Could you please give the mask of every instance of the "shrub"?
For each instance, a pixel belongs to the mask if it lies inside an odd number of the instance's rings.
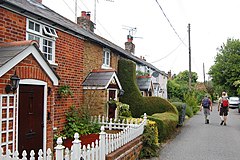
[[[136,82],[136,65],[132,61],[123,59],[120,59],[118,65],[118,76],[124,90],[124,94],[120,99],[121,102],[129,104],[131,113],[133,117],[139,117],[145,113],[147,113],[147,115],[151,115],[155,113],[172,112],[177,114],[177,110],[171,103],[164,99],[159,97],[142,97],[142,96]]]
[[[190,106],[193,113],[194,114],[195,114],[199,111],[198,100],[197,100],[195,92],[189,92],[186,94],[184,94],[184,100],[188,106]]]
[[[163,142],[170,138],[173,134],[174,133],[175,133],[178,122],[178,115],[174,113],[168,112],[164,112],[166,113],[158,113],[151,115],[153,116],[148,116],[148,120],[149,119],[156,122],[157,123],[158,133],[159,142]]]
[[[143,143],[143,147],[140,154],[140,158],[147,158],[159,156],[157,152],[159,148],[158,143],[158,131],[157,126],[155,121],[152,121],[148,120],[148,122],[144,129],[143,137],[142,141]]]
[[[95,133],[99,132],[100,126],[97,124],[90,121],[90,116],[88,111],[87,110],[81,110],[75,107],[76,106],[71,106],[69,111],[66,114],[66,119],[67,121],[64,128],[63,133],[67,138],[73,138],[75,133],[79,133],[80,135],[84,135],[88,134]]]
[[[193,112],[192,107],[188,105],[186,107],[186,114],[188,117],[192,117],[194,115]]]

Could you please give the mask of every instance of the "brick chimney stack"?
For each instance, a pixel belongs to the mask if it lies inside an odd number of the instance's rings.
[[[88,31],[94,32],[94,23],[90,20],[91,16],[90,12],[83,11],[82,10],[81,15],[80,17],[77,17],[77,24],[81,26],[80,27]]]
[[[133,37],[130,35],[128,35],[127,38],[127,42],[125,42],[125,50],[132,54],[136,53],[135,52],[135,45],[131,42],[133,41]]]
[[[35,0],[39,3],[42,3],[42,0]]]

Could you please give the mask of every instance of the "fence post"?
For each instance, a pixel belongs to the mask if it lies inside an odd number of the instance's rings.
[[[143,116],[144,120],[144,125],[148,124],[147,123],[147,116],[145,112],[144,114],[144,118]]]
[[[106,139],[106,132],[104,132],[104,126],[101,126],[101,132],[99,133],[100,135],[100,160],[105,160],[106,152],[105,153],[106,147],[105,149],[106,145],[106,141],[105,143]]]
[[[79,139],[79,135],[80,134],[76,133],[74,135],[74,141],[72,141],[73,145],[72,146],[72,155],[71,159],[74,160],[78,160],[79,159],[81,155],[80,156],[81,152],[81,141]]]
[[[63,141],[61,137],[60,136],[57,140],[57,145],[54,149],[56,150],[56,160],[63,160],[63,156],[64,150],[65,147],[62,145]]]

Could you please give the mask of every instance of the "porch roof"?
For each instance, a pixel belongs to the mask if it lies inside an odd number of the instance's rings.
[[[93,70],[94,71],[90,72],[82,84],[84,89],[104,89],[108,88],[109,84],[113,81],[118,85],[119,89],[122,89],[121,85],[118,79],[115,71],[111,70],[97,70],[99,71]]]
[[[59,77],[50,65],[48,61],[45,58],[39,49],[38,44],[36,41],[30,41],[21,41],[6,43],[1,43],[0,46],[0,77],[2,76],[12,68],[29,55],[32,54],[35,58],[36,60],[50,78],[53,82],[54,85],[58,85],[58,80],[60,79]]]

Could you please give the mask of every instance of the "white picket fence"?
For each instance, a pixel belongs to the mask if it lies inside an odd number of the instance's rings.
[[[57,146],[54,148],[55,152],[55,157],[52,152],[49,148],[45,153],[41,150],[37,153],[38,157],[36,160],[90,160],[105,160],[106,155],[116,150],[134,139],[143,134],[144,126],[147,122],[147,117],[145,113],[143,119],[135,121],[136,122],[130,121],[122,121],[122,123],[114,121],[114,122],[110,119],[108,123],[108,118],[101,117],[97,120],[93,118],[93,121],[102,125],[101,127],[101,131],[99,134],[99,140],[97,140],[91,144],[81,146],[81,142],[79,139],[79,134],[75,132],[74,139],[71,149],[67,148],[61,144],[64,142],[60,136],[57,140]],[[26,151],[23,151],[20,157],[19,154],[16,150],[13,154],[8,150],[5,154],[1,148],[0,153],[0,160],[27,160],[27,155]],[[116,134],[108,134],[105,132],[105,128],[112,129],[121,129],[122,131]],[[30,153],[30,160],[35,160],[35,154],[33,150]]]

